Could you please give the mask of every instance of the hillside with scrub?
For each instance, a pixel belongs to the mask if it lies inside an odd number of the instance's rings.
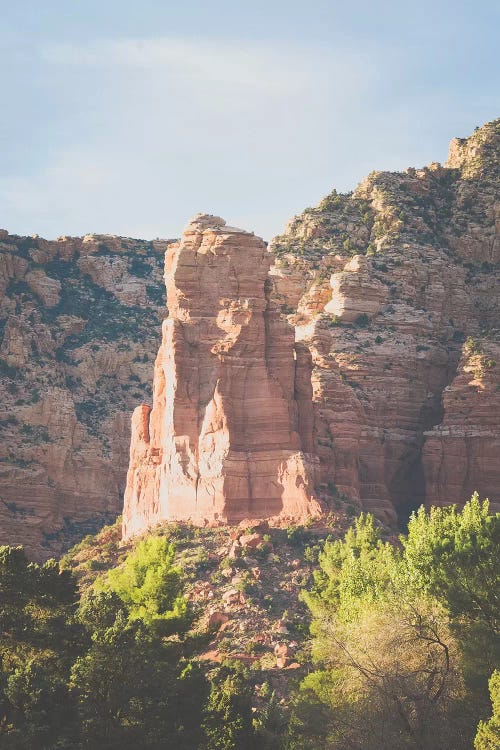
[[[30,563],[20,548],[4,547],[0,550],[1,633],[0,642],[0,742],[8,750],[39,748],[145,748],[310,750],[356,748],[399,750],[467,750],[475,742],[476,750],[492,750],[498,740],[498,566],[500,519],[476,495],[460,510],[455,507],[421,509],[410,518],[407,533],[397,539],[369,514],[350,519],[344,508],[330,524],[271,529],[264,525],[203,529],[184,524],[165,524],[122,546],[118,524],[84,540],[58,562]]]

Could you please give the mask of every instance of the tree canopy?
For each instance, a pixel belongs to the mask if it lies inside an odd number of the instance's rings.
[[[471,746],[474,727],[485,708],[486,681],[498,657],[498,558],[500,535],[500,516],[489,515],[487,500],[483,504],[475,494],[461,511],[454,507],[421,509],[410,518],[407,535],[401,537],[398,545],[383,542],[373,516],[361,515],[344,539],[325,543],[312,589],[303,594],[312,616],[313,658],[318,668],[303,681],[292,725],[290,747],[369,748],[464,749]]]

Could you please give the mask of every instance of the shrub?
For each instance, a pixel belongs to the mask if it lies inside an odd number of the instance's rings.
[[[490,696],[493,709],[493,716],[487,721],[480,721],[477,733],[474,744],[475,750],[496,750],[500,745],[500,670],[495,670],[489,682]]]
[[[6,359],[0,358],[0,376],[4,376],[13,379],[17,378],[19,374],[19,368],[9,365]]]
[[[141,620],[148,626],[153,626],[163,633],[177,631],[188,624],[187,613],[187,601],[182,595],[183,588],[179,568],[174,565],[175,547],[164,536],[145,537],[127,557],[121,567],[110,570],[104,578],[95,582],[96,591],[103,591],[117,594],[127,607],[130,621]]]
[[[368,326],[370,322],[370,318],[369,317],[366,313],[361,313],[363,314],[358,315],[355,321],[355,325],[359,327],[366,327]]]
[[[141,277],[145,277],[151,274],[152,270],[150,264],[142,258],[137,256],[133,256],[130,261],[129,265],[129,269],[130,273],[136,276]]]
[[[466,354],[470,356],[481,353],[481,346],[479,342],[470,336],[466,339],[464,347]]]
[[[29,436],[33,442],[49,442],[50,439],[47,427],[38,425],[23,424],[21,428],[21,433],[26,436]]]

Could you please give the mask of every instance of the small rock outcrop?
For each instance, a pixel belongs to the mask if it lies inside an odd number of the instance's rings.
[[[198,214],[187,227],[180,243],[171,244],[166,254],[165,271],[169,317],[163,322],[162,342],[155,364],[152,409],[142,404],[133,414],[130,460],[123,516],[124,539],[161,520],[189,520],[201,525],[216,522],[237,523],[244,519],[266,518],[299,521],[321,512],[313,493],[317,463],[309,451],[312,445],[312,416],[310,399],[304,390],[309,362],[294,351],[294,329],[282,316],[270,296],[268,274],[272,259],[263,240],[250,233],[226,225],[222,218]]]

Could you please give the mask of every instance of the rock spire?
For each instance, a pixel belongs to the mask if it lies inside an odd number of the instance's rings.
[[[162,520],[188,520],[198,524],[218,522],[237,523],[244,519],[267,518],[296,521],[320,514],[320,506],[313,494],[317,459],[312,457],[312,412],[308,358],[301,350],[295,351],[293,327],[283,318],[270,298],[268,273],[273,259],[264,242],[253,234],[227,225],[220,217],[198,214],[186,228],[181,241],[169,245],[165,260],[165,278],[169,316],[163,323],[162,342],[154,368],[153,408],[141,404],[133,413],[130,460],[124,506],[123,537],[129,537]]]

